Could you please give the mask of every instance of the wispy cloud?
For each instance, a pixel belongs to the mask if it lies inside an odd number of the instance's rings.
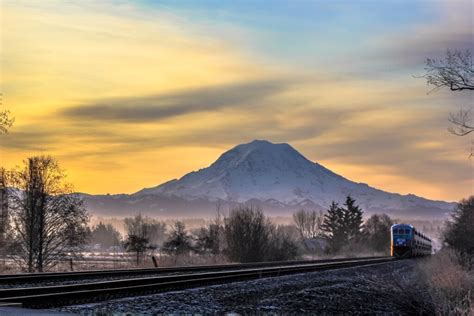
[[[374,38],[376,50],[372,55],[379,59],[389,60],[399,67],[419,68],[423,63],[426,58],[442,58],[447,49],[469,50],[474,51],[474,35],[473,31],[474,25],[474,3],[469,0],[456,0],[454,1],[447,1],[433,2],[433,9],[437,15],[433,18],[429,20],[419,20],[416,24],[401,26],[404,31],[385,34],[381,37]]]
[[[288,80],[268,80],[260,81],[205,87],[166,94],[138,97],[113,98],[97,101],[91,104],[81,104],[60,110],[62,114],[69,118],[105,121],[130,122],[144,122],[157,121],[181,115],[211,111],[215,111],[239,105],[239,109],[248,108],[254,105],[264,103],[266,98],[282,92],[290,85]]]

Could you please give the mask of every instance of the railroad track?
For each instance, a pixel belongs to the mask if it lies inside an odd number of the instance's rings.
[[[97,270],[69,272],[26,273],[10,275],[0,275],[0,285],[31,284],[43,282],[60,281],[64,280],[66,281],[92,279],[139,276],[154,275],[160,275],[176,273],[190,273],[208,271],[218,271],[236,269],[268,267],[314,263],[320,263],[346,261],[349,259],[360,260],[368,259],[385,258],[383,257],[361,257],[359,258],[329,259],[321,260],[278,261],[253,263],[235,264],[206,265],[153,268],[118,269],[104,270]]]
[[[234,268],[215,271],[209,271],[175,275],[163,275],[117,280],[95,282],[76,284],[4,289],[0,291],[0,304],[15,304],[31,308],[42,308],[96,302],[116,298],[150,294],[188,288],[256,279],[266,277],[273,277],[291,274],[377,264],[386,263],[392,261],[392,257],[379,257],[375,258],[342,259],[331,261],[307,263],[309,262],[286,264],[281,262],[275,266],[268,266],[268,264],[252,264],[245,268]],[[242,265],[226,265],[229,267]]]

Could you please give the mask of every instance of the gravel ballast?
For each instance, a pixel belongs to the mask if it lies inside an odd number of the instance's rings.
[[[86,315],[109,315],[119,313],[130,315],[163,314],[221,314],[228,313],[251,314],[259,313],[282,314],[307,314],[311,313],[326,314],[336,314],[345,313],[360,314],[375,313],[411,314],[419,311],[424,293],[422,288],[416,281],[415,260],[405,260],[396,262],[328,271],[308,273],[227,284],[123,299],[118,299],[100,303],[64,307],[50,311],[69,312]],[[414,293],[420,295],[414,298]]]

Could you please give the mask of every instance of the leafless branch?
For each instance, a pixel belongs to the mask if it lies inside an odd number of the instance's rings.
[[[8,196],[9,202],[9,212],[11,227],[9,238],[12,242],[11,253],[13,259],[30,272],[47,270],[53,267],[63,258],[70,253],[75,251],[85,240],[85,230],[89,217],[80,199],[72,194],[68,185],[64,184],[64,174],[54,159],[48,156],[40,156],[27,159],[23,168],[19,167],[8,173],[8,186],[12,188]]]
[[[433,92],[439,88],[448,87],[451,91],[474,90],[474,65],[471,52],[467,50],[463,52],[456,50],[447,50],[445,58],[441,60],[428,58],[425,62],[425,74],[419,77],[426,79],[428,85],[434,86]]]
[[[447,129],[453,134],[459,136],[464,136],[469,134],[474,131],[474,123],[472,119],[472,108],[468,110],[461,109],[456,113],[451,113],[449,120],[453,125]]]

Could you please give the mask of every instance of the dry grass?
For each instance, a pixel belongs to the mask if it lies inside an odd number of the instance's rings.
[[[117,269],[144,268],[153,268],[154,266],[151,255],[148,255],[141,259],[139,264],[137,265],[134,257],[132,256],[129,258],[125,256],[115,259],[111,258],[105,259],[93,259],[95,258],[73,260],[72,271],[83,271],[94,270]],[[214,256],[208,255],[185,254],[176,256],[156,255],[158,267],[188,266],[199,265],[224,264],[232,263],[223,255]],[[0,260],[0,274],[14,274],[27,272],[26,270],[11,260]],[[71,271],[71,265],[69,260],[65,260],[57,263],[54,267],[50,267],[47,272],[67,272]]]
[[[185,255],[169,256],[163,256],[158,259],[158,266],[162,267],[183,266],[203,265],[222,264],[226,264],[231,263],[226,256],[222,255],[201,255],[183,254]]]
[[[418,271],[421,281],[425,283],[434,308],[437,315],[474,315],[474,271],[469,271],[459,263],[458,258],[453,250],[445,249],[439,253],[421,261],[418,265]]]

